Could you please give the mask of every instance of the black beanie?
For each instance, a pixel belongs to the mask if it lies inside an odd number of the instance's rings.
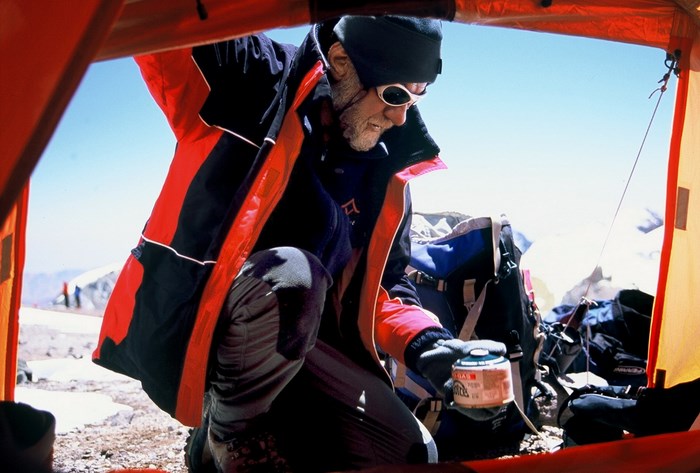
[[[395,83],[431,83],[435,81],[442,68],[440,53],[442,34],[440,20],[394,16],[346,16],[341,18],[333,29],[356,69],[360,80],[366,88]]]

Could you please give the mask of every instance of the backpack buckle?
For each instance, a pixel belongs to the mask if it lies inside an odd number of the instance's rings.
[[[446,291],[447,287],[447,283],[445,280],[433,277],[420,271],[415,271],[414,278],[414,282],[417,284],[433,287],[438,291],[442,292]]]

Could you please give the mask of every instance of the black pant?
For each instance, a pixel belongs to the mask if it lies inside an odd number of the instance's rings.
[[[332,280],[315,256],[295,248],[284,247],[258,252],[251,256],[232,286],[223,311],[221,332],[217,337],[215,368],[211,381],[210,429],[221,439],[239,434],[263,415],[270,412],[270,421],[285,455],[297,471],[309,472],[363,468],[385,464],[423,463],[437,461],[433,439],[384,381],[332,347],[316,339],[326,292]]]

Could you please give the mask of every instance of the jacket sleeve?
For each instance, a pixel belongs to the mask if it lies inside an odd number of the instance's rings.
[[[296,50],[296,46],[278,43],[263,35],[259,34],[212,45],[196,47],[193,51],[194,60],[205,79],[211,91],[202,105],[200,115],[206,123],[228,130],[253,143],[261,145],[281,103],[283,87],[287,84],[287,79]]]
[[[188,140],[194,141],[202,137],[210,126],[222,127],[258,144],[265,136],[253,136],[252,130],[265,130],[266,126],[261,126],[277,93],[296,49],[294,46],[277,44],[264,35],[253,35],[221,43],[141,56],[135,58],[150,92],[166,116],[178,141]],[[240,128],[246,123],[247,129]]]
[[[208,127],[204,124],[199,116],[199,112],[209,92],[209,88],[192,57],[192,48],[183,49],[135,57],[135,59],[148,88],[155,101],[165,115],[178,142],[186,140],[194,141],[205,133]]]
[[[410,260],[410,231],[412,207],[410,203],[410,195],[407,190],[407,209],[390,253],[382,280],[382,285],[376,308],[375,327],[376,341],[381,349],[402,363],[413,360],[412,352],[431,344],[434,340],[452,338],[450,332],[442,327],[437,317],[429,311],[422,308],[415,289],[405,273],[406,268]],[[420,340],[419,345],[413,342]]]
[[[406,272],[406,268],[410,262],[411,246],[410,234],[411,224],[412,206],[410,198],[410,193],[406,190],[407,210],[402,220],[401,225],[392,246],[382,278],[382,285],[388,292],[391,297],[399,297],[404,304],[421,306],[420,301],[416,291],[413,285],[408,278]]]

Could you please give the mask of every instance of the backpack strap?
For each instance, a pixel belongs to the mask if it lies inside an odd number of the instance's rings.
[[[424,402],[428,404],[428,408],[424,418],[420,420],[433,437],[436,435],[440,426],[440,416],[443,410],[443,403],[442,399],[435,397],[428,397]]]
[[[396,359],[390,357],[387,361],[392,375],[394,387],[403,389],[420,399],[417,406],[413,409],[414,415],[420,410],[422,414],[419,420],[434,437],[440,426],[441,417],[440,416],[443,409],[443,402],[441,398],[435,396],[420,385],[411,379],[407,372],[406,366],[400,363]]]
[[[469,341],[471,338],[482,311],[488,286],[495,278],[487,281],[474,304],[469,310],[461,330],[459,334],[458,338],[464,341]],[[524,352],[520,349],[508,353],[510,364],[515,402],[521,412],[524,404],[522,385],[522,381],[519,364]]]
[[[520,361],[523,357],[523,351],[519,344],[511,351],[507,355],[511,364],[511,371],[513,384],[514,398],[516,404],[519,408],[525,408],[524,403],[521,373],[520,370]]]
[[[459,339],[466,341],[470,340],[473,334],[483,308],[486,296],[488,286],[495,278],[487,281],[481,291],[478,297],[472,306],[468,308],[468,312],[458,336]],[[464,281],[463,294],[465,298],[465,306],[468,306],[469,294],[473,294],[473,280]]]
[[[429,286],[434,287],[437,291],[442,292],[446,291],[447,285],[446,280],[433,277],[421,271],[413,270],[408,275],[409,278],[417,284],[425,285]]]
[[[474,291],[474,280],[465,280],[463,284],[463,300],[468,312],[458,337],[462,340],[468,341],[472,337],[483,308],[489,283],[497,284],[500,279],[506,277],[513,271],[518,269],[506,247],[502,244],[501,237],[502,224],[500,220],[492,219],[492,250],[494,261],[494,272],[493,277],[486,282],[476,300],[473,299]],[[501,259],[505,256],[505,260]]]

